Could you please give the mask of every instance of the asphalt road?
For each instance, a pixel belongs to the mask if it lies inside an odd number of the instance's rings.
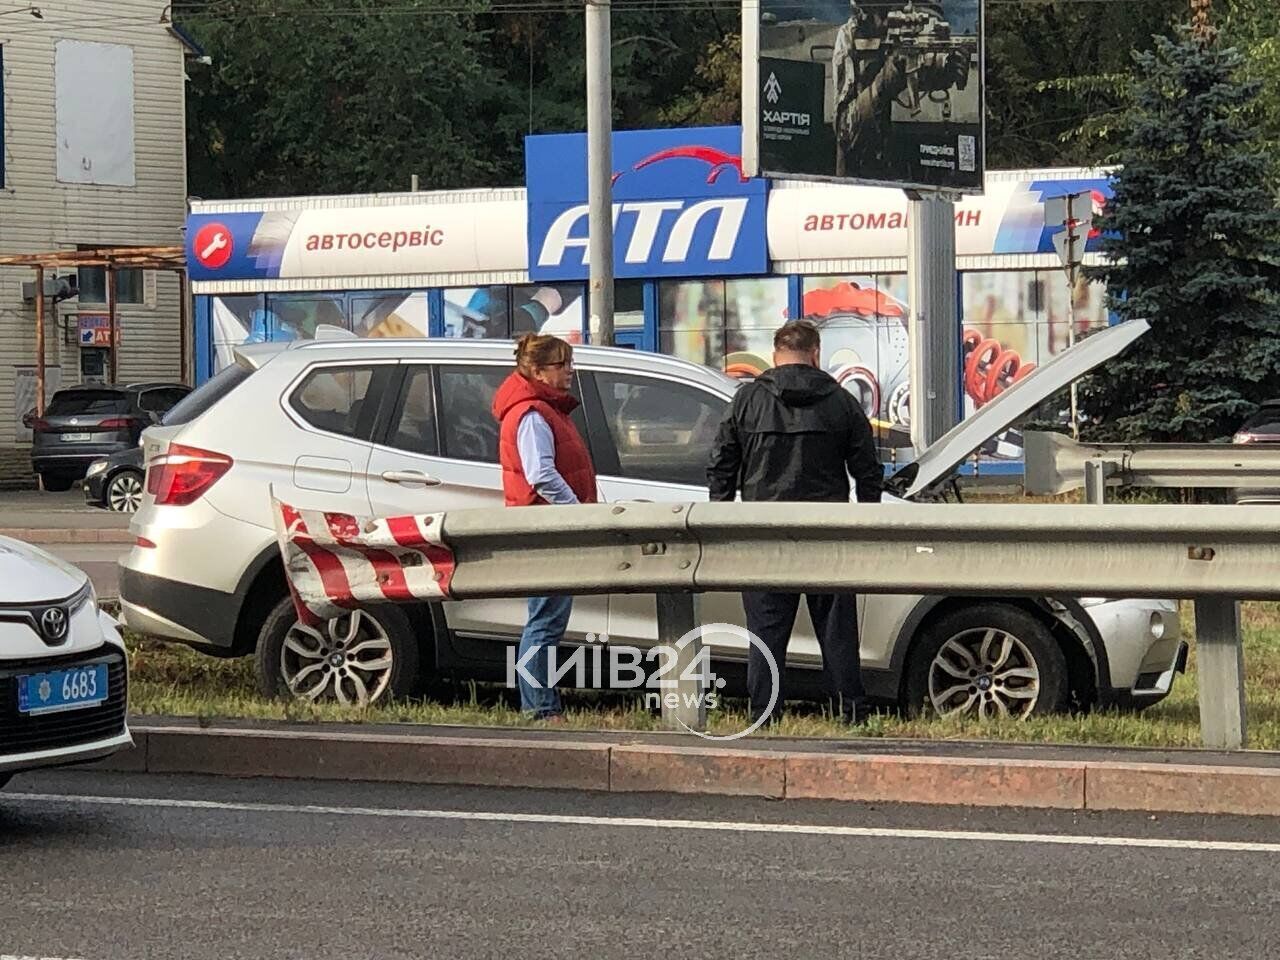
[[[1001,958],[1209,958],[1270,956],[1280,938],[1280,831],[1274,821],[1028,813],[657,796],[131,776],[84,771],[18,777],[0,797],[0,956],[77,957],[85,960],[319,958],[703,957]]]

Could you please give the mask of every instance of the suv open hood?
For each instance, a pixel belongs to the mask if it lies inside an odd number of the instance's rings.
[[[918,458],[895,473],[889,480],[889,487],[899,496],[908,499],[944,480],[971,454],[989,439],[1006,430],[1025,414],[1072,382],[1117,355],[1149,330],[1149,323],[1143,319],[1133,319],[1089,336],[1035,369],[929,446]]]

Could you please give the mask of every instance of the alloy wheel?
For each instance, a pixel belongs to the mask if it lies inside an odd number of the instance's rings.
[[[143,489],[142,483],[133,473],[123,473],[112,480],[108,486],[107,501],[109,509],[115,512],[130,513],[136,512],[141,504]]]
[[[1040,673],[1038,664],[1028,648],[1017,636],[997,628],[962,630],[944,643],[929,666],[929,698],[935,712],[941,716],[1011,717],[1022,720],[1033,712],[1040,695]]]
[[[377,701],[390,685],[394,661],[391,641],[382,625],[363,610],[356,610],[345,616],[331,620],[317,628],[296,622],[285,638],[280,659],[281,674],[290,692],[299,699],[314,702],[330,700],[347,705],[366,706]]]

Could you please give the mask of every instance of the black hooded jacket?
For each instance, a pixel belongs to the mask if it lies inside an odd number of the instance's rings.
[[[854,477],[858,502],[881,502],[883,471],[869,421],[859,405],[827,372],[805,364],[786,364],[772,368],[738,390],[719,429],[707,473],[711,501],[732,501],[740,488],[743,501],[849,502],[850,476]]]

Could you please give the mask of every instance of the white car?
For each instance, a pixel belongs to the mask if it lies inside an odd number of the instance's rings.
[[[103,758],[133,743],[127,725],[127,655],[115,622],[100,610],[91,582],[82,571],[39,549],[16,540],[0,537],[0,787],[18,772],[52,766],[62,766]]]
[[[502,505],[497,426],[489,410],[492,393],[513,367],[511,343],[474,340],[332,340],[241,346],[236,359],[143,435],[148,487],[130,528],[139,538],[120,571],[123,618],[137,632],[178,641],[218,656],[255,655],[262,693],[357,702],[413,693],[440,676],[503,679],[507,645],[516,642],[527,614],[523,600],[487,600],[413,606],[382,605],[332,621],[319,632],[298,625],[287,589],[272,522],[269,487],[284,501],[312,509],[381,516]],[[1023,715],[1097,704],[1145,705],[1165,697],[1186,656],[1175,605],[1171,601],[877,595],[860,597],[861,657],[869,695],[913,710],[929,702],[936,711]],[[739,382],[708,368],[670,357],[619,349],[578,348],[575,389],[583,402],[574,415],[598,468],[600,500],[705,501],[705,470],[714,433]],[[1145,330],[1128,323],[1082,341],[984,407],[890,480],[890,492],[906,500],[934,497],[969,452],[1069,381],[1116,353]],[[653,596],[619,595],[579,597],[565,639],[580,644],[589,632],[641,647],[657,643]],[[788,658],[788,690],[798,697],[820,691],[821,659],[807,614],[802,608]],[[739,596],[704,596],[702,621],[744,623]],[[744,649],[712,644],[717,676],[742,676]]]

